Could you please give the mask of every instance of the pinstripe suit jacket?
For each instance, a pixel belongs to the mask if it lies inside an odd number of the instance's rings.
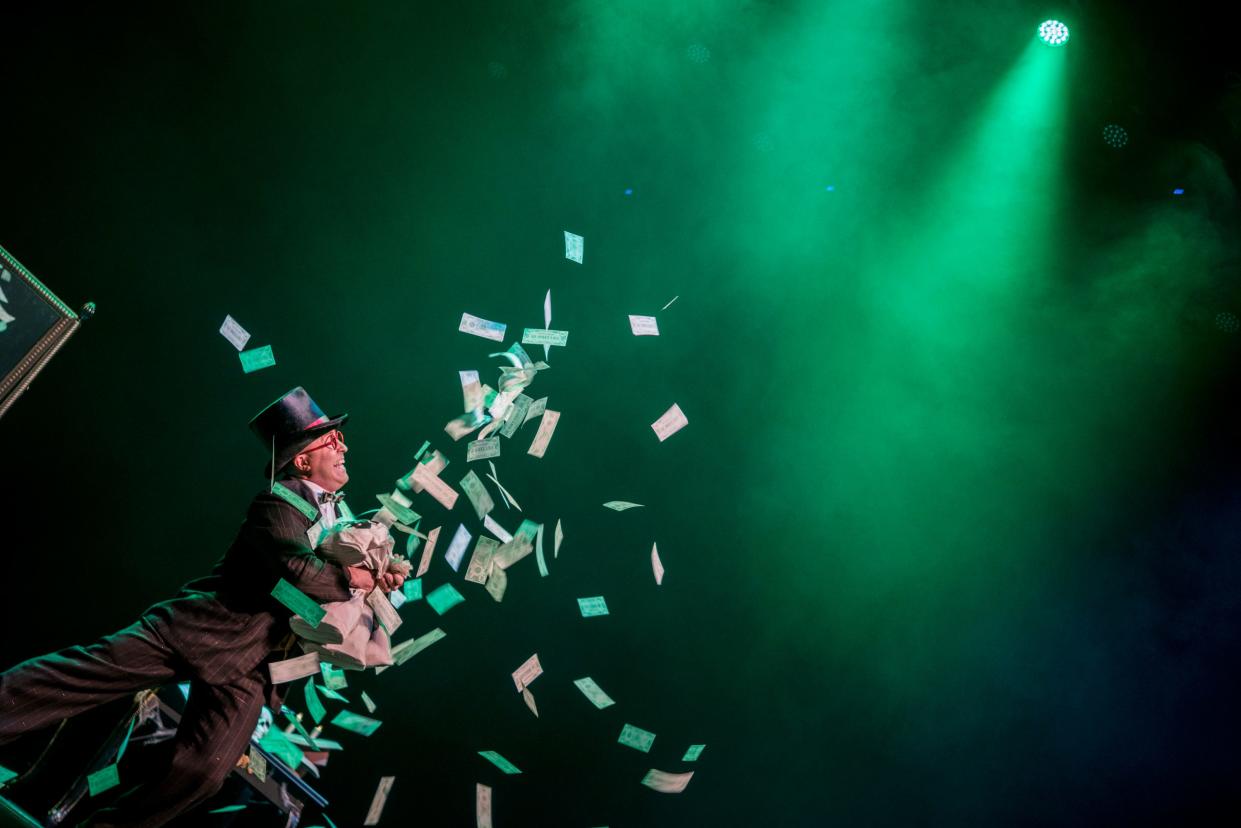
[[[283,657],[277,646],[288,633],[290,612],[269,595],[279,579],[284,578],[317,602],[342,601],[351,598],[345,568],[316,557],[305,534],[313,522],[286,501],[264,490],[253,499],[236,538],[209,575],[187,583],[177,597],[151,607],[143,619],[157,630],[186,663],[194,675],[211,684],[226,684],[245,675],[274,656]],[[283,481],[285,485],[309,502],[316,502],[307,485],[296,479]]]

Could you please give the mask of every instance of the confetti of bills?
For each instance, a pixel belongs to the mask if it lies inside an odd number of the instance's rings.
[[[528,688],[524,688],[521,692],[522,697],[527,706],[535,716],[537,719],[539,715],[536,702],[533,694],[529,690]]]
[[[476,822],[477,828],[493,828],[492,817],[492,791],[490,787],[476,782]]]
[[[378,824],[383,810],[394,783],[395,777],[387,776],[381,777],[362,826],[374,826]]]
[[[427,540],[418,568],[415,574],[416,578],[421,578],[428,570],[437,541],[442,527],[437,527],[428,533]],[[407,598],[411,597],[407,593]],[[421,589],[420,583],[418,588]]]
[[[320,605],[282,577],[271,591],[271,596],[303,620],[312,628],[317,628],[326,613]]]
[[[492,538],[480,536],[468,566],[464,580],[482,585],[485,584],[492,570],[492,559],[499,542]]]
[[[507,543],[512,540],[513,536],[493,519],[491,515],[487,515],[483,522],[485,529],[493,534],[502,543]]]
[[[426,596],[427,602],[438,615],[442,615],[453,607],[465,601],[464,597],[450,584],[444,584]]]
[[[306,682],[303,689],[305,705],[314,722],[317,724],[322,721],[327,711],[319,698],[315,688],[315,683],[311,680]]]
[[[342,709],[331,721],[331,724],[364,736],[371,736],[383,722]]]
[[[424,441],[424,447],[415,458],[423,468],[424,472],[437,476],[449,464],[447,459],[439,450],[433,450],[430,454],[424,455],[425,450],[429,443]],[[415,493],[423,492],[423,485],[412,472],[405,479]]]
[[[633,748],[642,752],[649,752],[656,736],[650,732],[626,723],[618,739],[618,743]]]
[[[591,677],[585,677],[573,681],[574,683],[583,694],[599,709],[603,709],[612,705],[615,703],[597,684]]]
[[[605,616],[609,614],[605,599],[601,596],[596,597],[582,598],[577,599],[582,617],[590,617]]]
[[[503,342],[507,325],[490,321],[467,313],[463,313],[458,331],[495,341]]]
[[[680,430],[688,424],[688,420],[682,412],[678,405],[674,403],[652,426],[660,442],[662,442]]]
[[[312,652],[293,658],[269,663],[268,666],[273,684],[282,684],[312,675],[320,671],[319,657],[317,652]]]
[[[487,592],[497,602],[502,602],[507,586],[507,575],[504,569],[493,567],[492,571],[485,585]]]
[[[514,534],[513,539],[507,542],[497,551],[494,559],[496,567],[503,570],[508,568],[532,552],[539,525],[530,520],[524,520]]]
[[[460,525],[453,537],[445,554],[445,559],[454,572],[458,571],[466,550],[472,538],[471,534],[464,525]]]
[[[520,692],[527,687],[533,681],[543,674],[543,670],[537,653],[528,658],[512,675],[517,691]]]
[[[566,346],[569,332],[557,330],[524,328],[523,333],[522,344],[531,344],[549,346]]]
[[[534,418],[543,415],[546,409],[548,398],[544,397],[537,400],[532,403],[527,410],[523,424]]]
[[[619,512],[634,508],[638,508],[643,507],[643,504],[634,503],[623,501],[610,501],[603,504],[604,507]]]
[[[642,780],[642,784],[662,793],[680,793],[684,791],[695,772],[679,774],[670,773],[655,769],[650,769]]]
[[[553,557],[558,559],[558,552],[564,537],[560,519],[558,519],[556,524],[554,536],[554,552]]]
[[[526,422],[528,413],[534,400],[523,393],[514,398],[499,433],[506,438],[511,438],[522,425]]]
[[[545,410],[537,433],[527,453],[538,458],[544,457],[547,448],[560,418],[560,412],[549,410]]]
[[[427,467],[420,464],[414,470],[412,474],[412,481],[421,485],[423,489],[439,502],[444,508],[450,510],[454,507],[458,497],[457,491],[450,486]]]
[[[705,744],[690,745],[682,759],[682,761],[688,762],[697,760],[705,748]]]
[[[632,332],[634,336],[659,336],[659,331],[656,317],[651,316],[629,315],[628,317]]]
[[[219,331],[239,352],[243,350],[251,335],[230,315],[227,315]]]
[[[486,439],[481,439],[470,442],[467,447],[467,462],[497,457],[501,455],[500,437],[493,437]]]
[[[479,520],[483,520],[494,508],[495,504],[485,486],[474,471],[470,470],[460,481],[460,485],[473,507]]]
[[[661,585],[665,572],[665,570],[657,550],[657,544],[653,544],[651,554],[651,563],[654,576],[657,585]]]
[[[479,751],[478,754],[490,762],[506,774],[520,774],[521,772],[517,767],[497,752],[492,750]]]
[[[435,643],[446,637],[446,633],[440,628],[436,628],[417,638],[408,640],[394,646],[391,653],[395,665],[401,665]]]
[[[565,258],[579,263],[583,263],[584,246],[584,238],[579,235],[564,231],[565,253]]]
[[[274,366],[276,362],[272,349],[270,345],[238,353],[244,373],[251,373],[266,368]]]

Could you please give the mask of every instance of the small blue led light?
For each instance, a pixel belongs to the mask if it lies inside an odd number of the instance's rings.
[[[824,189],[828,192],[834,192],[836,186],[832,185],[827,185]]]
[[[626,196],[630,196],[634,193],[632,188],[626,188],[624,191],[624,195]]]
[[[1183,195],[1185,191],[1181,188],[1178,187],[1172,191],[1172,195]]]

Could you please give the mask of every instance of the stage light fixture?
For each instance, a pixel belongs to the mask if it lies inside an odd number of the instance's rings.
[[[1066,24],[1057,20],[1047,20],[1039,25],[1038,33],[1042,40],[1049,45],[1054,46],[1060,46],[1065,44],[1069,38],[1069,30]]]
[[[1103,141],[1109,146],[1116,149],[1122,148],[1129,142],[1129,137],[1124,128],[1116,124],[1109,124],[1103,128]]]

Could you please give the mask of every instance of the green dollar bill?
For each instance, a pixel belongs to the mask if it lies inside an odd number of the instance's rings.
[[[690,745],[683,757],[682,761],[688,762],[691,761],[696,761],[702,753],[705,747],[705,744],[701,744],[697,745]]]
[[[347,680],[343,669],[334,666],[326,663],[320,663],[320,671],[327,688],[331,690],[338,690],[347,686]]]
[[[300,766],[303,755],[301,750],[289,740],[283,732],[275,727],[270,727],[260,741],[260,746],[266,751],[277,758],[291,769],[296,769]]]
[[[308,679],[304,688],[304,697],[307,710],[316,724],[321,722],[326,713],[326,709],[319,698],[313,681]]]
[[[574,683],[583,694],[599,709],[603,709],[614,704],[614,702],[597,684],[591,677],[585,677],[580,679],[574,680]]]
[[[634,508],[638,508],[644,505],[623,501],[610,501],[603,504],[604,507],[614,510],[619,512]]]
[[[426,596],[427,602],[438,615],[442,615],[453,607],[463,602],[465,598],[450,584],[443,584]]]
[[[642,752],[649,752],[656,736],[650,732],[629,724],[625,724],[618,739],[618,743],[633,748]]]
[[[281,578],[270,593],[274,598],[304,620],[313,628],[317,628],[326,613],[317,603],[300,590],[285,580]]]
[[[362,700],[369,713],[373,714],[378,707],[364,690],[361,694]]]
[[[0,765],[0,787],[2,787],[8,782],[20,775],[5,766]]]
[[[421,578],[415,578],[404,582],[402,590],[406,600],[411,602],[419,600],[423,597]]]
[[[489,761],[506,774],[520,774],[521,772],[518,768],[497,752],[490,750],[485,751],[479,751],[478,754]]]
[[[235,812],[243,810],[248,806],[242,804],[230,805],[208,811],[209,814],[219,814]]]
[[[581,598],[577,599],[582,617],[588,617],[605,616],[609,614],[608,608],[604,597],[599,596],[597,597]]]
[[[339,711],[332,720],[332,724],[355,733],[365,736],[373,734],[383,722],[348,711]]]
[[[276,362],[271,346],[263,346],[258,348],[240,352],[239,356],[244,373],[250,373],[273,366]]]
[[[90,796],[94,796],[118,786],[120,783],[117,764],[111,764],[87,776],[87,782]]]

